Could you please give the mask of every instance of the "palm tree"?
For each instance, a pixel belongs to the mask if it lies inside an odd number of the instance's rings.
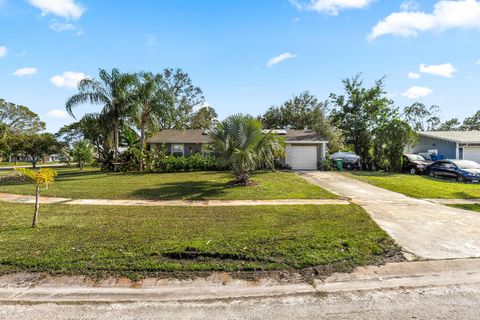
[[[85,165],[90,163],[93,161],[94,153],[94,149],[93,147],[88,140],[80,140],[76,142],[75,142],[72,149],[71,154],[73,158],[73,160],[77,162],[80,169],[81,170],[83,170]]]
[[[140,131],[140,149],[143,153],[145,146],[145,142],[147,131],[150,133],[159,129],[159,119],[163,114],[170,97],[164,89],[165,84],[161,74],[155,75],[149,72],[146,72],[135,75],[137,76],[132,99],[132,105],[129,114],[130,118],[133,123]]]
[[[70,115],[74,116],[72,109],[78,105],[86,103],[104,105],[101,114],[109,120],[109,129],[113,130],[114,142],[113,154],[116,159],[119,145],[119,133],[122,122],[127,112],[131,96],[131,89],[135,79],[134,75],[121,73],[118,69],[113,69],[110,73],[103,69],[99,69],[99,80],[93,79],[84,79],[79,82],[78,87],[79,92],[68,99],[65,106]]]
[[[128,127],[125,127],[122,133],[121,139],[122,141],[122,146],[129,148],[138,148],[140,141],[137,132],[136,132],[132,129]]]
[[[249,115],[236,114],[229,117],[216,125],[210,133],[212,141],[210,147],[217,160],[225,164],[231,165],[235,178],[234,184],[243,185],[248,185],[251,176],[254,170],[260,167],[274,169],[274,160],[284,154],[284,144],[281,138],[274,133],[263,130],[261,122]]]

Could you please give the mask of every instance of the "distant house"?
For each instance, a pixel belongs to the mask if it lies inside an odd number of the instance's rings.
[[[326,148],[328,141],[313,131],[307,130],[271,130],[284,138],[286,145],[285,150],[286,154],[285,158],[279,160],[284,165],[289,166],[293,169],[317,169],[317,163],[326,157]],[[150,138],[146,141],[151,150],[160,150],[164,147],[168,154],[188,157],[193,154],[205,152],[206,146],[211,141],[209,136],[201,130],[162,130]]]
[[[418,153],[426,156],[435,155],[439,158],[450,159],[458,159],[471,160],[480,162],[480,131],[433,131],[429,132],[418,132],[419,140],[415,146],[411,146],[407,148],[407,152]]]

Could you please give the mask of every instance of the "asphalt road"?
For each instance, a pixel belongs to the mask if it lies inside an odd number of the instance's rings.
[[[56,304],[52,303],[28,305],[20,304],[0,304],[0,319],[16,320],[45,319],[193,319],[335,319],[480,319],[480,284],[407,289],[379,290],[328,294],[287,296],[278,298],[233,299],[228,301],[151,303],[147,302],[100,304]]]

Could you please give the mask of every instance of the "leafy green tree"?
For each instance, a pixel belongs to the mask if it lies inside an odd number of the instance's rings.
[[[437,129],[440,124],[440,117],[439,119],[440,108],[435,105],[429,106],[431,107],[427,107],[422,103],[416,102],[409,106],[404,108],[403,116],[406,122],[416,131],[432,131]]]
[[[50,168],[43,168],[37,171],[32,170],[23,168],[17,169],[17,171],[29,181],[35,185],[35,204],[34,215],[32,225],[32,227],[36,227],[37,225],[40,203],[40,186],[44,184],[47,190],[50,184],[53,183],[56,176],[57,176],[57,172]]]
[[[461,129],[461,124],[458,118],[453,118],[451,119],[446,121],[440,124],[435,130],[436,131],[457,131]]]
[[[417,135],[416,133],[407,122],[397,117],[379,127],[375,130],[374,149],[374,159],[376,168],[382,168],[388,171],[400,171],[402,166],[402,157],[406,146],[415,144],[417,140]]]
[[[459,130],[466,131],[480,130],[480,111],[477,111],[473,116],[465,118]]]
[[[330,99],[335,108],[332,112],[332,119],[334,124],[343,132],[346,144],[351,145],[357,155],[361,157],[362,164],[363,168],[371,168],[373,164],[373,143],[375,135],[375,130],[391,120],[396,114],[396,110],[392,107],[393,101],[387,97],[384,87],[384,78],[377,80],[371,88],[365,88],[360,74],[356,76],[342,80],[345,93],[340,95],[331,93]]]
[[[79,82],[78,87],[79,92],[69,98],[66,103],[66,109],[73,117],[73,108],[81,104],[93,104],[102,105],[102,109],[101,114],[104,119],[108,129],[113,133],[113,152],[115,159],[118,154],[120,131],[124,120],[128,113],[132,97],[132,89],[135,82],[135,76],[130,74],[121,73],[118,69],[113,69],[110,73],[103,69],[99,69],[99,80],[93,79],[84,79]]]
[[[265,127],[273,129],[300,129],[298,130],[308,129],[313,130],[330,141],[328,147],[331,152],[337,152],[343,146],[341,132],[332,125],[330,119],[326,116],[328,107],[326,103],[322,102],[307,91],[306,91],[284,102],[278,107],[274,106],[270,107],[261,118]]]
[[[0,98],[0,124],[2,127],[4,134],[31,134],[39,132],[45,129],[45,123],[41,121],[38,115],[32,111],[27,107],[8,102]]]
[[[19,149],[29,160],[32,164],[32,167],[35,169],[37,164],[43,157],[60,152],[62,144],[58,142],[54,135],[49,133],[44,133],[40,134],[23,135],[18,137],[18,141]]]
[[[201,108],[194,114],[189,127],[192,129],[198,129],[207,130],[211,128],[214,124],[218,116],[214,108],[213,108],[209,106],[205,106]]]
[[[203,96],[202,91],[199,87],[193,85],[193,82],[188,74],[180,69],[165,69],[161,75],[164,85],[163,91],[167,94],[169,98],[166,101],[159,123],[159,129],[183,129],[188,127],[191,121],[193,111],[203,105],[205,101]]]
[[[88,140],[94,145],[97,150],[106,150],[108,151],[113,149],[113,132],[109,130],[109,117],[101,113],[99,114],[94,113],[92,114],[87,114],[78,121],[68,125],[63,126],[56,134],[56,137],[63,140],[67,144],[71,145],[75,142],[81,140]]]
[[[93,161],[94,153],[94,149],[90,142],[86,140],[81,140],[74,143],[71,153],[71,155],[74,161],[78,163],[80,170],[83,170],[85,165],[90,163]]]
[[[9,137],[7,134],[7,126],[4,124],[0,124],[0,162],[3,162],[5,158],[7,158],[11,153],[11,149],[9,143]]]
[[[306,91],[286,101],[277,107],[273,106],[268,109],[262,117],[262,121],[265,127],[273,129],[288,129],[286,128],[303,130],[304,129],[312,129],[317,126],[319,122],[325,122],[325,107],[323,103],[307,91]]]
[[[223,121],[218,123],[212,130],[210,134],[212,141],[210,147],[214,155],[219,162],[227,165],[231,165],[235,178],[234,184],[239,185],[248,185],[252,174],[257,167],[265,167],[274,169],[274,163],[275,159],[284,154],[284,144],[281,138],[276,134],[263,131],[262,123],[253,117],[248,115],[237,114],[228,117]]]

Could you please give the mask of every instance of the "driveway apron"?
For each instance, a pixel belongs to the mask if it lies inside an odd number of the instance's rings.
[[[383,229],[407,252],[424,259],[450,259],[474,257],[480,257],[480,214],[475,212],[450,207],[424,200],[410,198],[401,194],[377,187],[361,181],[347,177],[341,174],[333,172],[313,172],[299,172],[299,175],[307,180],[343,197],[350,198],[352,202],[363,207],[377,223]]]

